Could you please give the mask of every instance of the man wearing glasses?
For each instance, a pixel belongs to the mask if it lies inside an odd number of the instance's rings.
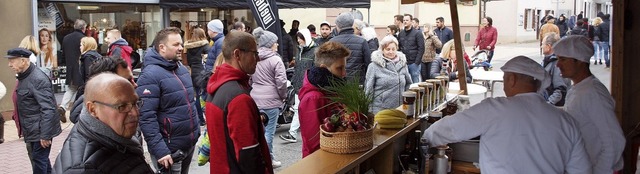
[[[113,73],[102,73],[89,80],[86,85],[86,89],[84,107],[79,117],[78,121],[69,134],[58,157],[54,166],[55,173],[152,173],[150,166],[146,163],[143,150],[141,146],[141,139],[138,131],[139,107],[142,103],[134,91],[134,86],[126,79]]]
[[[138,80],[137,94],[144,103],[140,108],[140,128],[148,145],[152,166],[157,169],[161,169],[156,164],[160,164],[171,173],[188,173],[195,145],[200,134],[200,128],[195,105],[195,94],[190,74],[184,65],[180,64],[178,59],[183,50],[183,46],[180,29],[173,27],[168,27],[158,32],[153,42],[153,48],[148,49],[144,58],[144,65]],[[185,160],[174,161],[170,155],[178,152],[183,151]]]

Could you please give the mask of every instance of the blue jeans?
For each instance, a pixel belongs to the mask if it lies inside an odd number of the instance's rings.
[[[276,126],[280,109],[281,108],[272,108],[268,109],[260,109],[260,112],[264,112],[268,117],[269,119],[267,125],[265,125],[265,138],[268,145],[272,160],[273,159],[274,159],[272,142],[273,142],[274,135],[276,130]]]
[[[598,44],[599,41],[592,41],[592,43],[594,47],[594,57],[593,55],[594,60],[594,64],[597,63],[598,60],[602,60],[601,56],[600,55],[601,50],[600,52],[599,42]]]
[[[52,167],[49,159],[49,155],[51,150],[51,145],[47,148],[43,148],[40,143],[40,141],[36,142],[27,142],[26,144],[28,155],[30,159],[32,165],[32,169],[34,174],[42,174],[51,173],[52,171]]]
[[[172,168],[169,170],[164,170],[163,174],[187,174],[189,171],[189,167],[193,157],[195,146],[191,147],[189,151],[185,152],[185,156],[183,160],[181,161],[172,161],[174,162],[170,167]],[[158,158],[152,154],[150,154],[151,165],[157,172],[159,169],[158,162]]]
[[[609,42],[607,41],[600,41],[599,44],[599,48],[602,53],[603,57],[604,57],[606,66],[608,67],[610,66],[609,49]]]
[[[420,70],[421,68],[420,64],[409,63],[408,67],[408,71],[412,79],[413,84],[414,83],[418,83],[421,82],[420,77]]]
[[[194,87],[195,95],[196,95],[195,99],[195,103],[198,119],[199,117],[200,124],[206,123],[204,118],[203,107],[201,106],[200,99],[201,89],[199,88]]]

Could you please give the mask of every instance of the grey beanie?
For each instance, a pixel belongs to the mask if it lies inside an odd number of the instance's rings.
[[[274,45],[273,44],[277,43],[278,39],[278,38],[275,34],[260,27],[256,28],[255,28],[252,34],[253,34],[258,44],[258,47],[263,47],[270,48]]]
[[[209,30],[219,33],[223,33],[223,27],[224,27],[222,22],[218,19],[215,19],[211,21],[207,24],[208,31]]]
[[[349,12],[343,12],[345,13],[341,13],[336,19],[336,23],[335,21],[337,27],[341,29],[350,28],[352,28],[354,23],[354,19],[353,15]]]

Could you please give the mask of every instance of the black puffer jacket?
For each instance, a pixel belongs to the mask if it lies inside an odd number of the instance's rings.
[[[118,135],[107,125],[83,111],[77,124],[73,128],[66,139],[61,151],[58,156],[53,167],[53,173],[123,173],[142,174],[153,173],[150,167],[146,162],[141,144],[141,139],[138,132],[132,137],[128,139]]]
[[[559,20],[556,23],[556,25],[559,29],[560,33],[559,33],[561,38],[562,37],[566,36],[566,34],[570,29],[569,25],[566,22],[566,20]]]
[[[364,84],[365,75],[366,73],[367,67],[371,62],[371,54],[368,42],[364,38],[354,35],[354,28],[345,28],[340,31],[339,34],[330,40],[331,41],[340,43],[347,47],[351,52],[350,56],[347,60],[346,71],[347,69],[347,78],[353,78],[359,75],[360,79],[360,84]]]
[[[76,95],[76,99],[80,98],[78,97],[84,94],[85,89],[85,85],[86,83],[89,79],[90,70],[90,66],[97,60],[103,57],[95,50],[90,50],[85,53],[81,55],[79,63],[80,63],[80,68],[79,72],[82,79],[81,84],[79,84]]]
[[[32,62],[28,69],[23,72],[18,74],[17,78],[20,82],[16,88],[17,98],[17,103],[16,105],[19,122],[18,129],[20,130],[19,135],[24,136],[24,142],[40,142],[40,140],[50,140],[54,137],[58,136],[61,132],[60,119],[56,111],[56,104],[52,84],[48,76],[38,68]]]
[[[278,53],[282,56],[283,62],[287,67],[291,61],[296,54],[296,48],[297,48],[295,43],[291,36],[287,34],[287,33],[282,27],[282,36],[278,39],[281,39],[283,44],[281,45],[280,46],[282,51],[280,51],[280,48]]]
[[[600,40],[601,41],[605,42],[609,42],[610,36],[610,21],[609,19],[605,19],[602,21],[604,22],[599,25],[598,26],[596,30],[597,31],[596,36],[598,36]]]
[[[407,65],[412,63],[416,64],[421,63],[425,48],[424,47],[424,36],[420,32],[420,31],[413,28],[409,30],[402,30],[399,35],[398,38],[400,50],[406,55],[407,61]]]
[[[200,40],[202,41],[191,42],[187,41],[184,45],[184,46],[187,51],[187,55],[186,53],[188,64],[191,70],[191,77],[192,81],[195,81],[196,77],[201,74],[202,71],[204,71],[204,67],[202,63],[202,56],[203,54],[207,54],[209,50],[209,45],[208,47],[209,42],[206,40]],[[202,86],[198,86],[198,85],[194,83],[194,86],[199,88],[203,88]]]

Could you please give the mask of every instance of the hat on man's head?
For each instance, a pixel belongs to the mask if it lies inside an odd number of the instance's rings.
[[[330,29],[331,26],[330,23],[327,21],[323,21],[320,25],[321,28],[323,25],[327,25]]]
[[[336,26],[340,29],[348,28],[352,28],[354,23],[354,19],[353,15],[349,12],[343,12],[345,13],[341,13],[336,19]]]
[[[26,49],[22,48],[14,48],[7,51],[7,56],[6,54],[5,58],[13,59],[11,58],[29,58],[33,53],[30,51]]]
[[[270,48],[278,41],[278,37],[273,33],[260,27],[254,29],[252,34],[253,34],[255,39],[256,39],[258,46],[259,47],[263,47]]]
[[[500,68],[503,72],[508,72],[526,75],[532,77],[536,80],[540,81],[541,85],[538,90],[538,94],[545,90],[545,88],[551,84],[550,76],[540,64],[530,58],[523,56],[517,56],[506,62],[505,65]]]
[[[591,41],[586,37],[577,35],[567,36],[567,37],[563,38],[554,44],[552,48],[556,56],[559,57],[573,58],[582,62],[589,63],[591,58],[594,54],[594,47]]]
[[[219,33],[223,33],[223,31],[224,27],[222,22],[218,19],[215,19],[211,21],[207,24],[208,31],[209,30]]]

